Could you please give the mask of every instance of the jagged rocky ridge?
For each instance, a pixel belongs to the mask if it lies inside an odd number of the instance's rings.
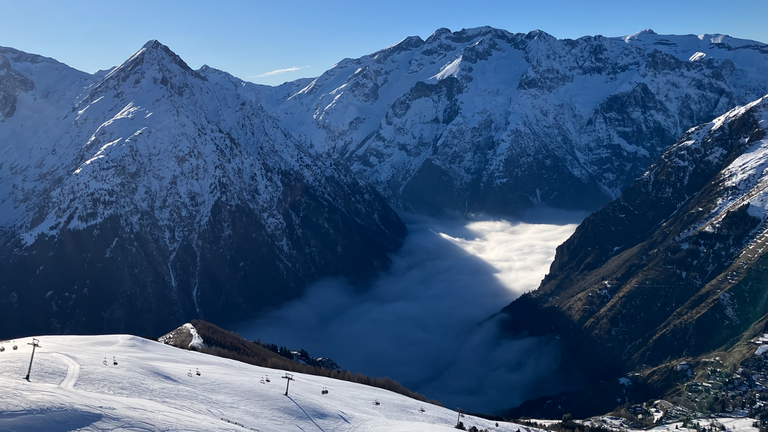
[[[619,198],[586,218],[564,245],[559,246],[549,273],[537,290],[523,296],[504,309],[507,330],[513,334],[555,334],[567,346],[566,353],[572,361],[580,363],[593,382],[633,370],[642,370],[684,358],[695,358],[717,350],[727,350],[764,332],[768,318],[768,291],[764,290],[768,272],[768,136],[768,95],[686,132],[683,137],[654,163]],[[663,385],[654,391],[664,392]]]
[[[159,41],[151,41],[123,64],[107,73],[88,75],[49,59],[5,48],[0,49],[0,98],[3,116],[0,120],[0,290],[0,332],[4,335],[98,332],[127,332],[152,335],[199,316],[220,323],[248,318],[263,309],[300,295],[307,284],[321,276],[341,274],[359,282],[388,266],[387,254],[399,248],[406,231],[398,216],[372,187],[360,184],[346,168],[318,158],[283,131],[244,82],[206,67],[196,72]]]
[[[425,40],[413,36],[383,50],[357,59],[346,59],[314,80],[301,80],[258,90],[266,107],[297,139],[321,154],[347,164],[388,198],[390,204],[418,212],[439,213],[445,208],[466,212],[512,213],[540,204],[563,208],[595,210],[617,196],[687,129],[768,93],[768,45],[721,35],[658,35],[649,30],[619,38],[597,36],[561,41],[543,32],[516,33],[485,27],[454,32],[441,28]]]

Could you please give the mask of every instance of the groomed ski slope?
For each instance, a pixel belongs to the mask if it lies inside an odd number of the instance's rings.
[[[196,352],[187,351],[130,335],[39,337],[41,347],[36,350],[30,382],[24,381],[31,353],[30,338],[15,340],[18,350],[13,350],[11,342],[3,342],[6,351],[0,353],[0,431],[130,430],[135,431],[178,430],[193,431],[372,431],[452,431],[458,417],[455,411],[420,402],[389,391],[352,383],[296,373],[289,389],[289,397],[285,397],[286,382],[283,371],[253,366]],[[494,422],[466,415],[462,420],[467,428],[474,426],[495,431],[514,431],[530,429],[511,423]],[[268,376],[271,382],[262,384],[260,380]],[[328,395],[320,394],[327,387]],[[113,356],[119,365],[113,366]]]

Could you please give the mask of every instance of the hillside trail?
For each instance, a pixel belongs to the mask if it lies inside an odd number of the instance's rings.
[[[67,365],[67,372],[65,377],[58,386],[64,389],[72,390],[77,381],[79,377],[81,368],[80,364],[70,357],[66,355],[59,353],[51,353],[51,355],[64,361]]]

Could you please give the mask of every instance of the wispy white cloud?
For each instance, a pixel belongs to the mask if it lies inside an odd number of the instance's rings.
[[[274,70],[258,75],[252,76],[252,78],[256,78],[269,76],[298,71],[298,70],[307,68],[310,66],[297,67],[295,66],[287,68]]]

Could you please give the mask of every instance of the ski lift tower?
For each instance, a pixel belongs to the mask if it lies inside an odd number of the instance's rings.
[[[32,351],[28,372],[25,378],[28,382],[30,378],[31,369],[35,351],[36,347],[40,347],[39,343],[39,339],[33,338],[31,343],[28,343],[28,345],[32,345],[33,348]]]
[[[288,390],[290,382],[290,381],[294,380],[292,374],[286,372],[284,376],[282,378],[287,380],[287,382],[285,396],[288,396]]]
[[[457,421],[457,427],[461,422],[461,417],[463,417],[463,412],[464,412],[461,408],[457,408],[457,414],[458,412]]]

